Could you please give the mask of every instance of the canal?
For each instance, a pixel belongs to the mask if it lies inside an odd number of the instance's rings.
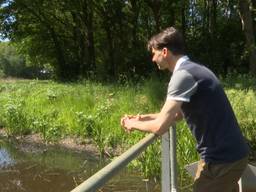
[[[0,139],[0,192],[68,192],[96,172],[101,168],[106,165],[107,162],[102,162],[96,157],[88,153],[75,151],[61,147],[44,147],[29,145],[21,145],[17,142]],[[115,191],[120,192],[156,192],[160,191],[159,184],[152,181],[143,180],[139,173],[133,170],[124,169],[104,186],[104,187],[98,191],[105,192]]]

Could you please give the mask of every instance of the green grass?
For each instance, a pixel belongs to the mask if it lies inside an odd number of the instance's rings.
[[[76,83],[65,84],[48,81],[22,81],[8,82],[2,81],[0,87],[0,125],[6,128],[8,135],[22,135],[32,133],[40,133],[46,142],[54,142],[63,137],[69,136],[73,136],[85,139],[90,138],[98,148],[99,152],[103,153],[105,148],[115,148],[120,145],[124,150],[127,149],[145,135],[136,131],[131,134],[126,134],[121,128],[119,123],[120,117],[126,114],[149,113],[158,112],[164,101],[167,82],[150,79],[134,85],[128,82],[124,84],[105,84],[87,81]],[[256,150],[256,87],[256,78],[240,75],[231,75],[221,80],[237,116],[243,132],[251,146],[253,150]],[[198,156],[195,149],[195,142],[189,130],[184,122],[180,122],[177,126],[177,152],[179,167],[179,179],[181,188],[189,185],[192,181],[184,170],[184,165],[198,160]],[[159,177],[160,171],[160,159],[159,140],[131,164],[141,170],[145,177]]]

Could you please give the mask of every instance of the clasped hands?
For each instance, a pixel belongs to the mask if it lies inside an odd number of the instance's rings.
[[[122,127],[123,127],[125,131],[129,133],[130,132],[134,130],[135,126],[134,126],[136,122],[140,121],[142,119],[140,115],[139,114],[137,115],[126,115],[123,117],[121,119],[120,123]]]

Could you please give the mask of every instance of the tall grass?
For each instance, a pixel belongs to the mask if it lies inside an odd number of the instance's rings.
[[[89,138],[94,142],[101,154],[108,148],[115,148],[120,145],[124,151],[145,135],[143,133],[135,132],[128,134],[123,131],[119,124],[120,117],[125,114],[133,114],[158,112],[164,101],[168,82],[159,80],[152,78],[141,82],[135,85],[131,83],[127,82],[123,84],[118,83],[114,84],[104,84],[87,81],[77,83],[63,84],[50,81],[33,81],[1,82],[0,89],[0,125],[6,128],[8,135],[22,135],[32,133],[40,133],[46,142],[53,142],[58,141],[61,137],[72,136],[79,137],[85,140]],[[256,78],[245,76],[230,76],[221,80],[237,116],[243,132],[253,149],[256,149],[256,86]],[[195,150],[195,142],[189,130],[184,122],[180,122],[177,126],[177,152],[179,166],[180,186],[184,187],[192,182],[189,178],[184,170],[184,165],[192,162],[198,160],[198,156]],[[146,177],[154,176],[159,178],[160,170],[160,157],[159,140],[153,145],[146,151],[130,165],[140,168]]]

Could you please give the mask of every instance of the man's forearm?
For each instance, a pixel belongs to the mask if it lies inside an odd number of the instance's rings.
[[[133,131],[134,129],[145,132],[150,132],[154,133],[159,134],[158,132],[159,132],[161,125],[159,121],[157,120],[159,119],[155,119],[151,120],[137,120],[133,121],[131,125],[133,127]]]
[[[156,114],[145,114],[139,115],[141,121],[145,121],[154,120],[158,117],[159,113],[154,113]]]
[[[153,114],[145,114],[139,115],[140,119],[140,120],[145,121],[153,120],[157,118],[159,114],[160,113],[157,113]],[[179,121],[183,119],[183,115],[180,111],[179,113],[177,113],[175,117],[175,121]]]
[[[160,135],[167,131],[171,125],[175,122],[175,118],[177,114],[178,113],[179,113],[182,102],[180,102],[171,100],[166,102],[159,113],[153,114],[138,115],[131,117],[128,116],[121,119],[121,124],[126,130],[130,131],[134,130],[138,130],[146,132],[151,132]]]

